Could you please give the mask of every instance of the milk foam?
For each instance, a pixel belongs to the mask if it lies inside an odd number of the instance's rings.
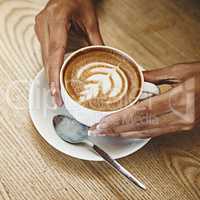
[[[107,103],[113,103],[120,100],[122,98],[126,95],[128,88],[128,78],[127,78],[125,73],[121,70],[119,66],[117,66],[102,62],[94,62],[86,65],[80,68],[81,69],[77,71],[76,77],[77,79],[85,82],[83,89],[79,95],[80,95],[79,100],[80,103],[82,103],[98,97],[100,93],[103,94],[104,97],[107,97]],[[90,76],[84,80],[82,80],[83,74],[86,72],[90,74]]]

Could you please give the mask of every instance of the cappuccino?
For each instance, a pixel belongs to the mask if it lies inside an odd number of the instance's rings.
[[[104,49],[99,47],[94,49],[88,49],[82,52],[81,51],[73,56],[67,64],[64,71],[63,75],[64,85],[67,92],[71,97],[75,101],[86,108],[98,111],[106,111],[104,112],[115,111],[121,109],[127,106],[133,102],[138,96],[141,90],[142,82],[141,76],[137,66],[129,58],[125,56],[115,52],[111,49]]]

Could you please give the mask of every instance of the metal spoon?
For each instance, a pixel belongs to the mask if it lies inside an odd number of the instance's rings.
[[[136,178],[128,171],[115,160],[99,147],[91,142],[88,138],[88,127],[81,124],[74,119],[67,116],[62,115],[58,115],[53,118],[53,124],[57,134],[61,138],[65,141],[71,144],[79,144],[83,143],[88,145],[94,149],[96,153],[97,153],[109,164],[117,171],[123,175],[139,187],[145,190],[146,189],[145,185]]]

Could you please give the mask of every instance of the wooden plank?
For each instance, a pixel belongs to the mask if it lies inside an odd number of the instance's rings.
[[[0,0],[0,87],[0,196],[1,200],[33,200],[95,199],[166,200],[174,199],[179,200],[200,200],[200,152],[200,129],[197,129],[186,135],[166,136],[152,140],[147,146],[135,154],[119,161],[133,173],[138,175],[148,185],[148,190],[144,192],[138,189],[114,171],[104,163],[80,161],[64,155],[50,147],[38,134],[31,122],[28,112],[28,85],[42,67],[40,48],[34,32],[34,17],[43,7],[47,1],[35,0]],[[101,29],[106,44],[119,48],[127,52],[132,56],[142,65],[149,69],[180,62],[200,60],[200,28],[199,24],[200,18],[200,3],[196,0],[151,0],[110,0],[100,2],[98,10]]]

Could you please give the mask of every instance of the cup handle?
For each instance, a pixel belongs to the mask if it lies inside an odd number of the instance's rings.
[[[149,82],[144,82],[144,84],[143,88],[142,93],[139,100],[144,100],[153,96],[159,95],[160,93],[160,88],[154,84]]]

